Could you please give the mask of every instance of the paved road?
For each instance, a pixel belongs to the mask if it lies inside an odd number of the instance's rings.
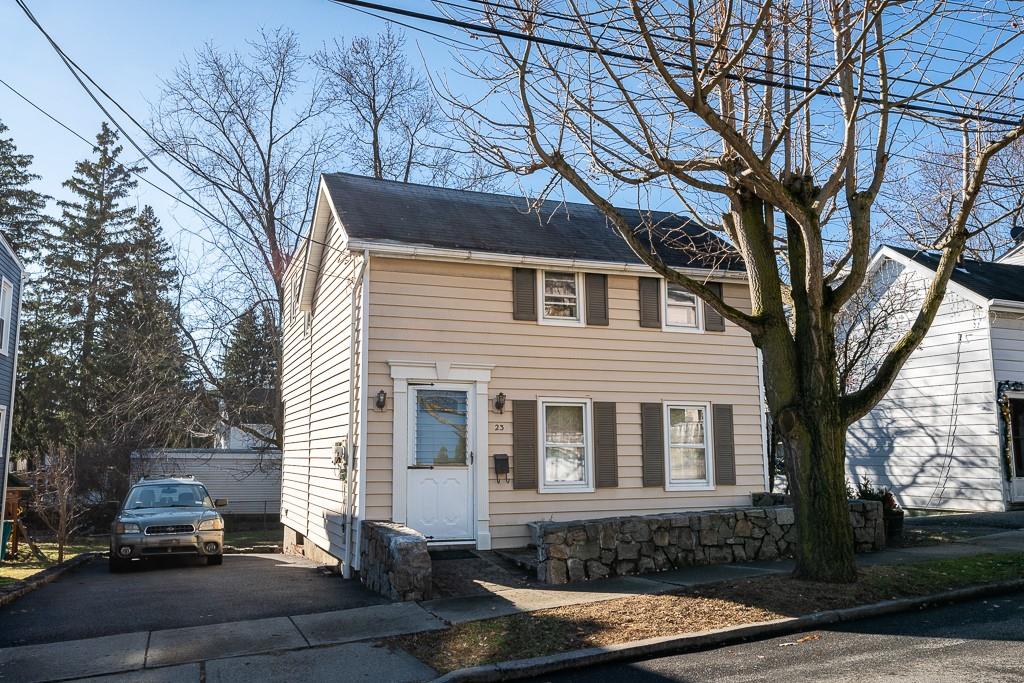
[[[828,681],[838,683],[874,683],[878,682],[925,683],[952,681],[1018,682],[1024,680],[1024,593],[1010,597],[975,601],[947,607],[853,623],[831,630],[814,632],[704,652],[594,668],[536,679],[562,683],[648,683],[672,681],[730,683],[774,681]]]
[[[105,560],[98,560],[27,595],[0,609],[0,647],[77,639],[124,633],[355,608],[387,602],[358,583],[320,573],[312,563],[300,558],[281,555],[225,555],[223,566],[208,566],[188,558],[162,558],[160,562],[120,574],[109,574]]]

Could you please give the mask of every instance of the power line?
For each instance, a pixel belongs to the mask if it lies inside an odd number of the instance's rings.
[[[100,101],[82,79],[83,76],[108,100],[114,104],[140,130],[162,150],[163,146],[158,139],[115,99],[94,80],[84,69],[68,56],[36,18],[23,0],[16,0],[18,5],[30,20],[43,35],[82,88],[110,121],[154,168],[171,181],[193,204],[185,202],[141,176],[144,181],[172,198],[224,228],[231,235],[253,246],[258,246],[254,239],[243,234],[217,217],[208,209],[171,175],[152,159],[151,155],[142,148]],[[281,227],[300,240],[305,239],[329,249],[335,247],[326,243],[316,241],[282,222]],[[88,144],[93,144],[30,101],[19,93],[19,95],[37,109]]]
[[[330,0],[336,4],[358,7],[463,29],[471,33],[480,33],[580,52],[651,65],[653,59],[618,51],[552,38],[527,34],[517,31],[482,25],[451,18],[389,6],[365,0]],[[957,120],[968,120],[1012,127],[1018,127],[1024,124],[1024,118],[1012,119],[980,113],[939,108],[941,103],[930,102],[926,104],[885,102],[895,108],[927,114],[933,114]],[[741,81],[811,94],[818,88],[728,73],[723,77],[736,81]],[[837,99],[842,98],[842,93],[823,87],[817,94]],[[860,101],[881,106],[883,100],[879,97],[861,96]],[[665,65],[673,68],[690,70],[690,66],[681,63],[665,61]]]
[[[597,22],[585,20],[582,14],[578,16],[557,12],[537,10],[538,15],[578,25],[583,24],[590,28],[603,29],[610,28],[631,35],[642,36],[644,32],[629,26],[621,26],[615,21]],[[1024,102],[1024,97],[1006,93],[981,92],[974,89],[949,84],[940,87],[939,90],[977,96],[1008,99],[1018,102]],[[711,41],[652,32],[651,36],[658,39],[682,44],[714,49],[717,45]],[[803,66],[805,61],[795,58],[787,58],[782,55],[769,55],[748,49],[747,54],[753,58],[762,59],[770,58],[777,62],[794,64]],[[486,7],[500,8],[509,11],[521,11],[518,7],[493,0],[464,0]],[[927,88],[936,87],[934,83],[899,76],[889,75],[888,80]],[[793,78],[809,83],[807,78],[798,74],[785,74],[762,67],[758,71],[765,74]],[[435,4],[452,7],[467,11],[474,11],[472,7],[450,0],[432,0]],[[835,65],[810,63],[811,68],[827,71],[833,69]],[[564,29],[560,27],[556,30],[567,30],[590,37],[589,32],[578,28]],[[878,79],[880,74],[866,71],[863,76]],[[495,11],[497,16],[507,20],[515,18]]]

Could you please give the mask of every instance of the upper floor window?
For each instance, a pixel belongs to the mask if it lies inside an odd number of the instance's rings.
[[[13,312],[13,284],[4,277],[0,291],[0,354],[6,355],[10,353]]]
[[[665,327],[680,330],[690,330],[699,331],[701,327],[701,309],[700,302],[696,296],[676,284],[666,283],[665,309]]]
[[[566,271],[540,271],[541,321],[559,324],[582,324],[582,288],[580,284],[580,274]]]

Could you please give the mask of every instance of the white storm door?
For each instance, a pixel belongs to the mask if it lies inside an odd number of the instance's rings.
[[[473,445],[471,392],[468,388],[433,385],[421,387],[410,386],[409,396],[410,442],[407,475],[407,510],[406,525],[420,532],[432,541],[464,541],[473,539]]]

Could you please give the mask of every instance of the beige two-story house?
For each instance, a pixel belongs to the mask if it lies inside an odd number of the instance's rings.
[[[323,560],[340,562],[345,573],[358,568],[360,525],[365,520],[392,520],[421,532],[432,544],[490,549],[526,546],[530,521],[559,521],[748,505],[751,492],[765,489],[764,413],[757,352],[748,335],[692,295],[666,283],[641,262],[592,205],[548,202],[532,209],[524,198],[391,182],[344,174],[322,175],[313,221],[288,271],[283,378],[284,440],[281,517],[287,546]],[[738,259],[723,256],[724,242],[677,216],[633,211],[624,212],[670,265],[716,284],[733,306],[748,307],[747,278]]]

